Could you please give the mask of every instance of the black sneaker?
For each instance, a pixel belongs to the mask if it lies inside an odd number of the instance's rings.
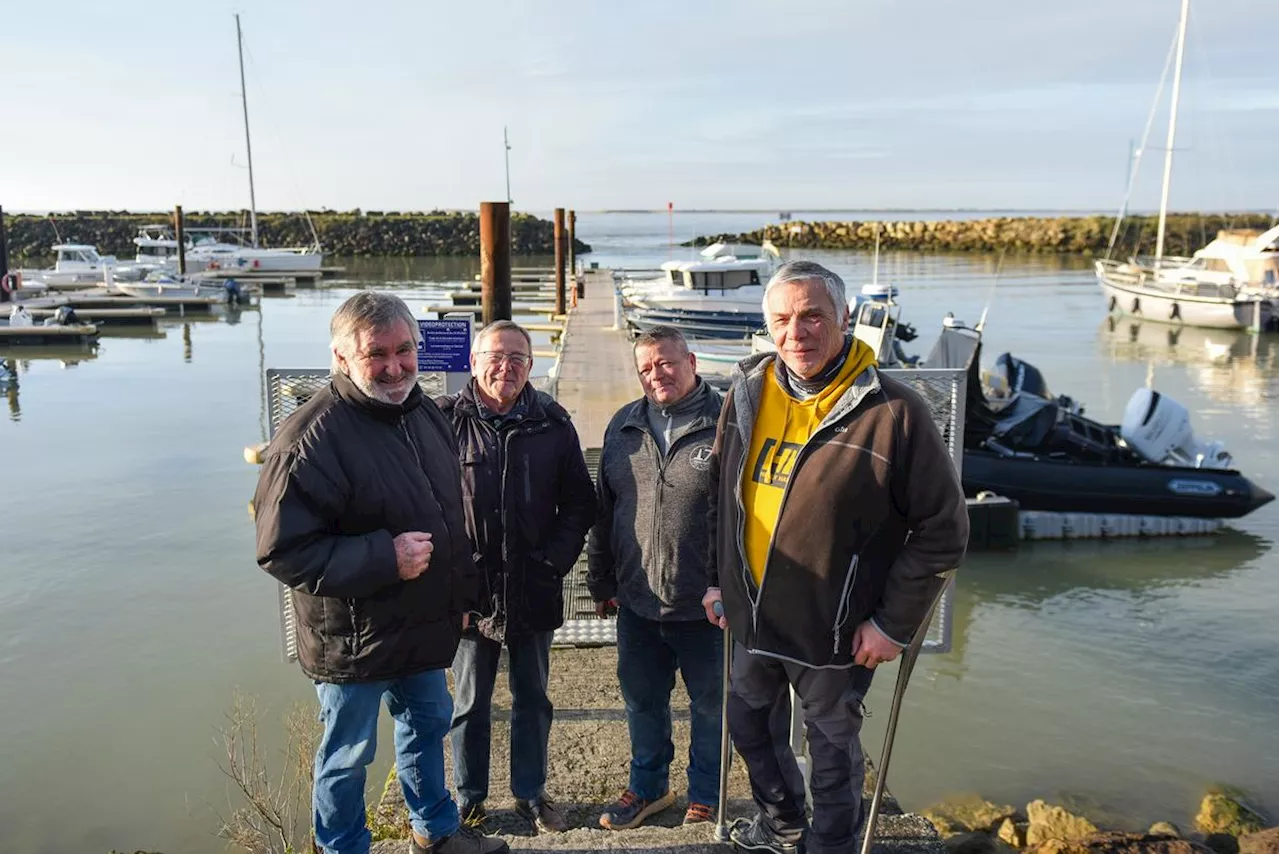
[[[447,837],[424,844],[416,832],[412,833],[410,839],[410,854],[509,854],[509,844],[497,837],[486,836],[465,825],[461,825],[455,833]]]
[[[515,808],[517,813],[532,823],[539,832],[550,833],[562,833],[568,830],[568,823],[565,817],[547,797],[544,795],[532,800],[515,799]]]
[[[804,849],[803,845],[782,840],[767,827],[761,815],[757,815],[754,819],[738,819],[732,824],[729,834],[731,843],[740,851],[767,852],[774,854],[803,854]]]
[[[464,805],[459,808],[460,821],[463,825],[483,832],[487,827],[488,814],[482,802],[471,805]]]
[[[652,801],[643,800],[633,791],[628,789],[620,796],[619,800],[605,810],[600,819],[601,827],[612,830],[626,830],[639,826],[645,819],[672,806],[675,802],[675,795],[670,791]]]

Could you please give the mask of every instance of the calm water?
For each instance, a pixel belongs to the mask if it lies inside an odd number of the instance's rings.
[[[315,696],[296,668],[279,664],[273,583],[252,564],[252,526],[245,510],[257,476],[240,451],[262,437],[260,368],[327,365],[327,317],[355,287],[387,285],[425,306],[444,283],[474,276],[474,261],[450,260],[351,262],[348,277],[328,289],[264,301],[261,311],[186,324],[174,319],[153,337],[107,336],[94,353],[33,352],[18,361],[19,386],[8,391],[8,418],[0,418],[4,548],[0,566],[0,850],[43,852],[143,847],[173,852],[221,852],[211,814],[226,798],[213,736],[236,689],[258,696],[271,732],[292,703]],[[922,661],[907,697],[890,784],[910,807],[969,790],[1016,803],[1044,795],[1086,806],[1102,819],[1139,826],[1159,818],[1187,821],[1205,785],[1222,781],[1246,788],[1273,818],[1277,811],[1277,510],[1273,503],[1218,537],[1186,541],[1038,544],[1007,555],[973,555],[960,575],[954,652]],[[1054,392],[1075,396],[1100,420],[1117,420],[1129,396],[1152,373],[1156,387],[1188,405],[1199,435],[1223,439],[1246,474],[1277,493],[1277,340],[1186,330],[1174,341],[1165,327],[1109,328],[1087,264],[1077,260],[1006,258],[996,279],[996,258],[887,254],[879,278],[900,284],[905,315],[921,331],[918,350],[927,351],[947,310],[973,323],[989,303],[985,359],[1009,350],[1042,368]],[[655,264],[668,256],[668,235],[757,228],[767,215],[680,215],[583,215],[578,227],[601,266]],[[853,253],[812,253],[857,284],[871,277],[869,256]],[[894,673],[885,671],[872,693],[871,748],[876,751]]]

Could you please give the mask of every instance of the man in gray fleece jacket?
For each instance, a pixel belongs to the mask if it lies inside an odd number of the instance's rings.
[[[722,397],[696,374],[696,361],[679,329],[658,326],[637,338],[634,350],[637,372],[645,396],[619,409],[606,429],[597,484],[599,514],[588,541],[589,587],[601,617],[612,606],[618,609],[618,673],[627,713],[632,753],[629,787],[601,818],[602,826],[616,830],[632,828],[676,801],[668,785],[668,769],[674,755],[670,703],[677,668],[682,674],[691,702],[691,741],[689,754],[687,823],[713,820],[720,769],[722,631],[706,622],[701,601],[711,579],[708,516],[710,498],[709,465]]]

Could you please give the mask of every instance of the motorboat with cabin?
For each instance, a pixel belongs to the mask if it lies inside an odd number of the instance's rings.
[[[55,267],[48,269],[27,269],[19,271],[27,288],[36,282],[50,288],[68,287],[72,288],[91,287],[101,284],[104,278],[104,270],[116,268],[117,262],[116,256],[101,256],[94,245],[68,243],[51,246],[55,256]]]
[[[763,324],[762,305],[764,286],[780,264],[781,258],[775,247],[767,242],[759,247],[715,243],[703,250],[696,261],[664,261],[658,277],[643,279],[622,278],[615,284],[622,299],[628,325],[639,333],[661,324],[675,326],[691,338],[746,338]]]

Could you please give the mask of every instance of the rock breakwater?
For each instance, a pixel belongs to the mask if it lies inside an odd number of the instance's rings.
[[[760,245],[766,238],[779,248],[867,250],[875,247],[878,229],[881,249],[917,251],[1043,253],[1098,255],[1106,252],[1116,217],[1097,215],[1077,217],[994,217],[968,220],[784,222],[741,234],[721,234],[698,237],[687,244],[701,246],[719,241]],[[1259,213],[1215,214],[1184,213],[1168,215],[1165,250],[1166,255],[1189,255],[1213,239],[1221,228],[1268,229],[1277,222],[1274,216]],[[1117,244],[1116,255],[1154,254],[1157,225],[1157,216],[1126,217]]]
[[[326,254],[336,256],[414,256],[479,255],[479,219],[476,213],[445,211],[403,213],[354,210],[346,212],[258,213],[259,244],[270,247],[311,245],[317,236]],[[95,245],[100,253],[132,258],[136,250],[132,241],[141,226],[172,222],[171,213],[141,213],[102,211],[79,211],[44,215],[5,215],[5,224],[11,257],[18,259],[49,257],[51,245],[65,241]],[[512,252],[520,256],[554,253],[554,223],[527,214],[515,213],[511,216]],[[188,228],[247,228],[247,212],[185,212],[183,221]],[[575,251],[580,254],[591,251],[589,245],[576,240]]]

